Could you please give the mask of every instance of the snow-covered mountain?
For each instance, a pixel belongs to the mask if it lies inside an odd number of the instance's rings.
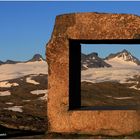
[[[87,55],[83,54],[81,54],[81,70],[85,70],[89,68],[94,68],[111,67],[125,67],[136,66],[140,65],[140,60],[134,56],[128,51],[125,49],[120,52],[114,53],[114,54],[112,53],[108,55],[105,59],[99,57],[98,55],[99,54],[94,52],[92,53]]]
[[[13,79],[26,76],[27,75],[33,74],[37,75],[42,74],[47,74],[48,72],[48,65],[46,61],[44,60],[42,56],[37,54],[38,55],[34,55],[32,59],[28,61],[24,62],[8,63],[2,63],[0,66],[0,71],[1,75],[0,77],[0,81]],[[11,59],[10,62],[12,62]]]
[[[104,67],[99,68],[97,67],[88,67],[86,70],[82,70],[81,73],[81,81],[85,81],[94,83],[109,82],[117,82],[123,84],[125,83],[130,84],[129,87],[137,90],[140,90],[139,84],[140,70],[140,60],[134,56],[128,51],[127,50],[123,50],[123,51],[114,54],[110,54],[107,58],[101,60],[112,67],[108,67],[110,68]],[[99,57],[94,53],[94,55],[91,55],[90,59],[88,59],[87,58],[87,56],[82,55],[84,62],[87,62],[86,60],[89,60],[88,61],[88,64],[92,63],[92,59],[96,60],[96,58],[95,56]],[[97,60],[96,62],[98,62]]]
[[[105,58],[105,62],[113,66],[117,66],[126,65],[124,66],[129,65],[136,65],[134,66],[140,65],[140,60],[134,56],[128,51],[124,49],[123,51],[113,54],[111,54]]]
[[[48,67],[47,62],[43,59],[41,55],[37,54],[36,54],[28,61],[21,62],[17,61],[8,60],[5,62],[0,62],[0,100],[0,115],[1,113],[0,121],[0,125],[10,128],[10,133],[12,134],[11,128],[15,129],[14,130],[14,135],[16,129],[30,130],[44,132],[46,128],[45,124],[47,123],[47,119],[46,112],[42,112],[42,110],[46,110],[46,106],[48,93]],[[19,119],[12,120],[12,116],[14,116]],[[38,118],[39,122],[40,123],[36,123],[36,118]],[[28,120],[30,120],[30,124],[29,122]],[[26,118],[28,119],[23,119]]]
[[[45,61],[41,55],[39,54],[35,54],[32,59],[28,60],[28,62],[43,61]]]
[[[84,70],[90,68],[96,68],[107,67],[111,67],[111,65],[106,63],[103,59],[99,57],[97,53],[93,52],[94,53],[87,54],[89,55],[81,54],[81,69]]]
[[[13,64],[20,63],[20,61],[18,61],[8,60],[3,63],[4,64]]]
[[[0,61],[0,65],[5,64],[15,64],[19,63],[32,62],[40,61],[44,61],[46,60],[42,57],[43,56],[39,54],[35,54],[32,58],[27,61],[18,61],[8,60],[4,61],[6,62]]]

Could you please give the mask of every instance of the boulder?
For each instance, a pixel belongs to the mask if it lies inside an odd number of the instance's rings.
[[[47,111],[49,124],[48,128],[50,132],[71,133],[80,133],[98,135],[96,134],[105,135],[127,135],[132,134],[135,132],[140,131],[140,110],[78,110],[69,110],[69,39],[84,40],[93,40],[116,39],[139,39],[140,31],[140,17],[135,15],[127,14],[116,14],[94,13],[74,13],[72,14],[68,14],[60,15],[56,17],[54,29],[50,40],[47,45],[47,61],[49,66],[48,83],[49,81],[48,90],[48,107]]]

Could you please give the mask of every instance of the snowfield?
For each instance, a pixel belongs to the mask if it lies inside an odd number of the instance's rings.
[[[17,83],[10,83],[7,81],[3,81],[5,82],[0,82],[0,87],[4,87],[9,88],[13,86],[19,86],[19,84]]]
[[[13,107],[4,108],[5,110],[9,110],[17,112],[23,112],[22,107],[23,106],[11,106]]]
[[[134,76],[140,76],[140,66],[135,64],[136,63],[131,62],[127,62],[122,60],[118,58],[114,58],[110,60],[106,60],[107,63],[111,65],[112,65],[112,67],[106,68],[90,68],[86,70],[81,71],[81,81],[85,81],[95,83],[105,82],[109,81],[111,82],[115,81],[121,83],[133,83],[134,85],[128,88],[134,88],[132,89],[140,90],[140,88],[135,87],[140,83],[137,81],[130,81],[130,78],[134,79]]]
[[[11,95],[11,92],[9,91],[0,91],[0,96],[7,96]]]
[[[140,90],[135,86],[139,84],[139,82],[134,80],[135,81],[130,81],[130,78],[134,79],[134,76],[140,76],[140,65],[137,64],[136,61],[139,61],[127,51],[125,50],[123,50],[123,51],[116,55],[114,53],[114,57],[111,57],[105,60],[104,61],[108,64],[112,66],[112,67],[91,68],[89,68],[86,70],[81,71],[81,81],[85,81],[95,83],[105,82],[110,81],[116,81],[120,83],[135,83],[135,85],[129,87],[135,89]]]
[[[81,71],[81,81],[85,81],[95,83],[97,83],[109,81],[116,81],[120,83],[129,83],[132,81],[127,81],[128,79],[133,78],[134,78],[135,75],[140,75],[140,66],[139,66],[132,62],[127,62],[121,59],[117,58],[114,58],[110,60],[106,60],[107,63],[111,65],[112,65],[112,67],[106,68],[90,68],[86,70]],[[130,88],[134,88],[136,87],[132,87]],[[138,84],[137,82],[136,84]],[[133,82],[134,84],[134,81]]]
[[[33,76],[29,77],[27,77],[26,80],[27,83],[30,83],[36,85],[40,84],[41,83],[34,81],[36,80],[32,80],[32,78]]]
[[[116,67],[115,69],[115,67],[107,68],[90,68],[86,70],[83,70],[81,73],[81,79],[82,81],[86,81],[94,83],[98,83],[108,81],[117,81],[121,83],[127,83],[129,78],[133,78],[133,76],[138,75],[140,75],[140,66],[135,66],[137,67],[126,67],[120,68]]]
[[[131,61],[125,61],[121,58],[116,57],[114,58],[113,58],[109,60],[105,60],[105,62],[113,66],[114,67],[124,67],[137,66],[137,64]]]
[[[17,78],[32,74],[47,74],[48,72],[48,66],[46,62],[44,61],[38,61],[34,62],[21,63],[13,64],[5,64],[0,66],[0,81],[8,80]]]

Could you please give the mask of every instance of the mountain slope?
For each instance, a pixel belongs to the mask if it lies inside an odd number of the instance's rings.
[[[111,67],[111,65],[107,63],[101,58],[99,57],[97,53],[93,52],[94,53],[87,54],[89,55],[81,54],[81,69],[84,70],[90,68],[96,68],[107,67]]]
[[[47,63],[40,54],[37,54],[33,56],[33,58],[28,61],[24,62],[15,61],[9,60],[8,59],[5,63],[1,62],[0,63],[2,63],[2,65],[0,65],[0,71],[1,75],[0,77],[0,81],[6,80],[13,79],[21,77],[32,74],[37,74],[35,75],[43,74],[47,74],[48,72],[48,65]]]
[[[131,53],[124,49],[123,51],[113,54],[111,54],[107,57],[105,58],[105,62],[110,63],[108,64],[115,65],[116,63],[116,67],[118,64],[118,66],[123,64],[126,65],[140,65],[140,60],[131,54]]]
[[[47,93],[48,85],[47,87],[48,79],[48,67],[47,62],[41,59],[41,55],[35,55],[32,60],[32,61],[21,62],[9,60],[8,59],[5,63],[1,62],[0,69],[0,75],[1,73],[0,80],[0,125],[2,125],[8,128],[24,130],[29,130],[43,132],[46,130],[47,121],[47,117],[46,113],[47,107],[46,102],[47,104]],[[8,130],[4,131],[2,130],[3,133],[9,136]]]
[[[0,61],[0,65],[1,65],[5,62]]]
[[[29,60],[26,62],[30,62],[41,61],[45,61],[41,55],[40,54],[36,54],[32,57],[33,58]]]

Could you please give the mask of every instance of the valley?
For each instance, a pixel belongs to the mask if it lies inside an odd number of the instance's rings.
[[[41,133],[45,133],[47,129],[47,95],[48,89],[47,85],[48,81],[48,66],[44,59],[39,55],[35,55],[33,58],[25,62],[17,62],[9,61],[3,62],[0,66],[0,107],[0,127],[5,128],[0,130],[0,133],[5,133],[8,135],[19,135],[23,134],[27,135]],[[97,53],[92,53],[88,59],[84,54],[83,56],[82,64],[81,79],[81,106],[94,107],[120,107],[125,106],[132,107],[136,108],[140,106],[140,66],[138,60],[132,57],[130,57],[128,51],[126,54],[122,51],[122,57],[117,56],[105,59],[100,58]],[[129,56],[130,60],[125,56]]]
[[[0,112],[0,127],[4,127],[6,129],[0,129],[0,133],[6,133],[7,136],[12,135],[20,135],[24,134],[28,135],[32,134],[43,133],[46,131],[47,125],[47,96],[48,70],[48,66],[46,62],[38,55],[35,55],[32,59],[27,62],[23,62],[11,64],[4,64],[0,65],[0,74],[1,72],[0,81],[0,107],[1,105]]]
[[[82,70],[81,73],[81,96],[82,106],[103,106],[101,107],[108,106],[114,106],[119,108],[121,106],[128,106],[128,109],[134,106],[136,110],[140,105],[140,61],[129,52],[127,50],[123,50],[123,51],[118,53],[109,55],[109,56],[104,59],[101,60],[110,65],[110,67],[106,67],[106,65],[99,67],[92,67],[95,65],[88,65],[86,69]],[[94,59],[89,59],[91,60],[87,62],[89,63],[93,63],[98,61]],[[84,60],[85,65],[87,61],[87,58],[85,62]]]

